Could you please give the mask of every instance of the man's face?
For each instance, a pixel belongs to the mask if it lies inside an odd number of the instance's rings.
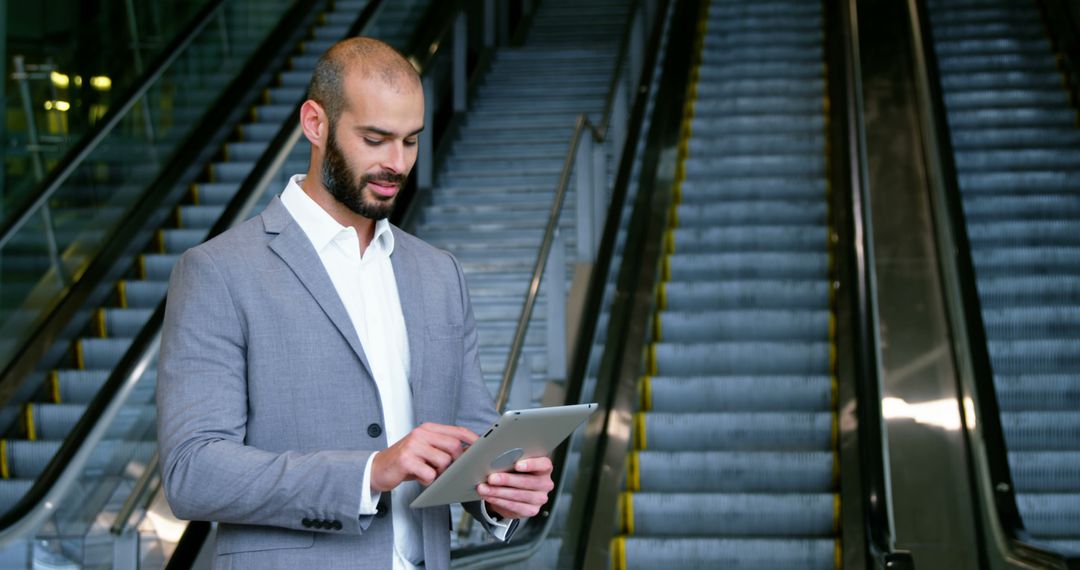
[[[398,85],[390,85],[381,78],[364,78],[358,73],[349,73],[345,81],[346,105],[335,124],[330,125],[322,166],[322,183],[332,196],[352,211],[369,219],[378,220],[390,217],[395,201],[417,158],[417,137],[423,126],[424,104],[422,90],[407,78],[400,78]]]

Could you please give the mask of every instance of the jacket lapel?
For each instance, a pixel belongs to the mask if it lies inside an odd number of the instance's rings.
[[[301,228],[292,219],[279,198],[275,197],[261,215],[266,233],[277,235],[270,241],[269,246],[290,268],[302,283],[345,339],[357,356],[369,378],[373,378],[370,366],[360,343],[358,335],[339,296],[317,254]]]
[[[425,376],[423,372],[425,323],[423,286],[420,269],[416,259],[403,232],[396,227],[392,226],[394,234],[394,250],[391,259],[401,307],[408,337],[410,368],[409,380],[413,398],[414,419],[417,425],[429,419],[431,407],[425,396],[431,391],[424,389]]]

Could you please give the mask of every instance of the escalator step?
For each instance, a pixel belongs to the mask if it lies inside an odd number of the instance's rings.
[[[813,342],[828,342],[831,327],[829,310],[759,310],[690,311],[684,312],[664,311],[656,316],[654,325],[658,334],[654,334],[654,339],[666,342],[742,341],[758,340],[779,341],[789,340]]]
[[[661,285],[659,290],[660,308],[675,310],[707,310],[717,308],[810,308],[827,306],[829,302],[829,284],[821,279],[806,280],[784,279],[746,279],[706,282],[694,280],[670,281]]]
[[[1016,493],[1044,493],[1065,492],[1080,493],[1080,451],[1062,452],[1014,451],[1009,453],[1009,462],[1012,467],[1012,477]]]
[[[1080,409],[1080,384],[1073,375],[1041,375],[1025,373],[1020,375],[995,375],[995,383],[999,404],[1002,410],[1013,411],[1033,411],[1044,410],[1067,411]]]
[[[647,538],[630,537],[618,539],[621,545],[617,547],[625,564],[614,564],[613,568],[632,570],[651,570],[657,568],[722,568],[736,570],[775,568],[797,568],[809,570],[834,570],[837,566],[837,545],[833,539],[691,538]]]
[[[815,451],[830,449],[834,437],[832,413],[780,412],[729,413],[650,413],[637,416],[643,425],[637,428],[644,436],[644,442],[639,438],[637,443],[645,449],[665,451],[757,451]]]
[[[827,376],[703,376],[699,377],[647,377],[647,398],[650,412],[691,412],[704,409],[726,412],[749,411],[825,411],[830,410],[832,397],[831,378]]]
[[[747,201],[727,201],[708,204],[681,204],[677,210],[678,227],[699,226],[714,227],[718,225],[765,225],[788,224],[824,224],[827,219],[827,205],[820,198],[816,200],[807,200],[803,201],[790,199],[782,201],[763,200]]]
[[[656,536],[686,537],[691,536],[708,536],[753,537],[762,535],[795,537],[820,536],[832,536],[838,522],[835,516],[836,496],[832,494],[723,494],[701,493],[667,493],[663,494],[635,493],[631,497],[632,532]]]
[[[1068,411],[1038,411],[1002,412],[1001,421],[1008,449],[1016,451],[1080,451],[1080,411],[1072,410]]]
[[[668,452],[640,451],[636,457],[639,481],[635,482],[638,491],[646,493],[809,493],[834,486],[834,455],[830,452],[779,453],[767,452],[724,452],[720,451]],[[686,473],[694,473],[695,477],[687,478]]]
[[[666,273],[673,280],[686,281],[690,280],[757,279],[773,280],[824,279],[828,276],[828,256],[823,252],[814,254],[803,252],[796,253],[758,252],[746,253],[731,253],[691,254],[671,256],[665,259]]]

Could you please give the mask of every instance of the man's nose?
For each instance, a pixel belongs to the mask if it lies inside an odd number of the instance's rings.
[[[384,161],[383,167],[387,170],[397,173],[403,173],[407,167],[406,164],[406,155],[403,143],[398,140],[389,145],[388,151]]]

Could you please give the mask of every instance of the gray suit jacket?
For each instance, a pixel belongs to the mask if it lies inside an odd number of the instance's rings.
[[[158,382],[158,429],[165,494],[176,515],[186,519],[219,521],[215,568],[391,568],[393,534],[387,493],[376,516],[358,516],[363,470],[370,454],[386,447],[379,395],[360,342],[342,302],[311,243],[277,198],[261,215],[184,254],[173,270],[165,318]],[[411,365],[410,379],[416,421],[460,425],[476,431],[487,428],[497,415],[480,373],[476,327],[461,268],[452,256],[394,228],[395,246],[392,260],[407,331]],[[422,527],[426,567],[443,569],[449,565],[449,508],[424,508]]]

